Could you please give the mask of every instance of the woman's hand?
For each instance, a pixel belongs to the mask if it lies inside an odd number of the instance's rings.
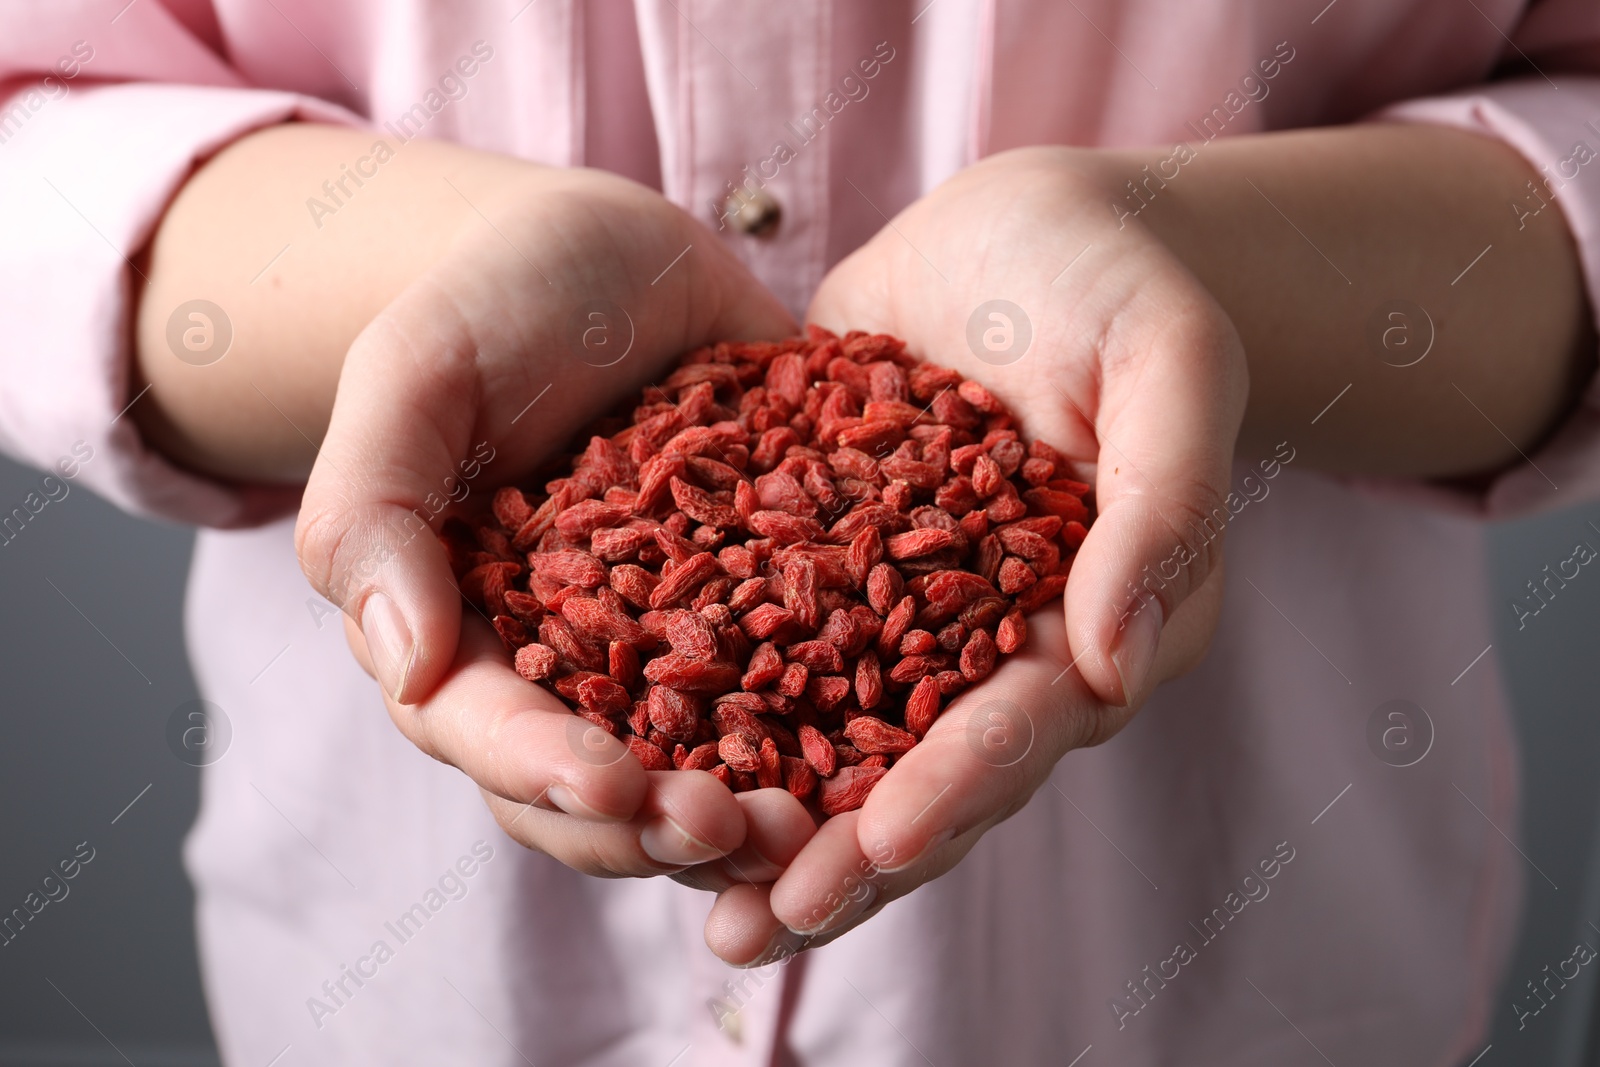
[[[772,882],[816,830],[810,816],[788,792],[769,789],[735,795],[707,772],[645,771],[622,743],[574,713],[541,686],[532,686],[508,668],[506,653],[496,633],[475,614],[465,617],[455,659],[438,689],[415,704],[403,705],[383,695],[394,723],[423,751],[457,767],[475,781],[498,824],[513,839],[586,874],[605,877],[667,875],[699,888],[722,889],[736,881]],[[363,632],[346,616],[346,636],[359,663],[371,674],[374,668]]]
[[[431,528],[442,504],[528,480],[586,424],[657,375],[677,353],[714,339],[784,336],[795,326],[780,305],[687,216],[647,189],[595,172],[543,171],[483,202],[441,259],[393,300],[357,337],[344,361],[329,425],[305,492],[295,538],[303,568],[314,587],[359,623],[358,655],[379,681],[395,724],[424,751],[459,768],[478,783],[501,825],[517,839],[590,873],[643,874],[672,871],[725,856],[746,842],[745,805],[709,774],[647,774],[619,742],[568,712],[554,697],[520,678],[484,620],[468,617],[442,547]],[[810,832],[810,822],[793,798],[766,821]]]
[[[796,329],[792,318],[702,227],[650,189],[597,171],[557,170],[421,138],[383,151],[371,132],[295,123],[259,131],[230,145],[199,168],[172,202],[142,259],[134,417],[147,441],[175,462],[219,478],[252,483],[306,483],[295,538],[302,565],[316,589],[344,610],[356,657],[380,682],[394,723],[421,748],[472,777],[511,836],[594,874],[680,873],[682,880],[716,886],[733,877],[772,878],[814,828],[793,797],[737,798],[708,775],[648,774],[615,742],[518,676],[486,621],[466,611],[434,530],[455,504],[479,505],[497,485],[525,483],[586,424],[660,374],[679,352],[713,339],[784,337]],[[197,353],[172,341],[199,297],[227,342]]]
[[[1119,229],[1107,203],[1115,196],[1091,154],[1061,148],[1004,153],[969,169],[908,209],[825,278],[808,317],[828,328],[880,330],[905,338],[911,351],[979,380],[1010,406],[1029,434],[1054,444],[1095,487],[1098,515],[1074,563],[1062,608],[1045,608],[1031,617],[1028,645],[981,685],[953,700],[923,741],[890,769],[860,810],[826,822],[772,886],[737,886],[720,899],[707,926],[708,940],[724,959],[742,963],[834,938],[889,901],[953,867],[987,829],[1021,809],[1066,751],[1104,741],[1118,731],[1157,684],[1199,661],[1217,619],[1221,588],[1221,539],[1200,537],[1196,528],[1222,506],[1248,386],[1243,351],[1229,318],[1178,259],[1141,227]]]

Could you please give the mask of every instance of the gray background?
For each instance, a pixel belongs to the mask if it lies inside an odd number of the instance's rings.
[[[198,771],[180,762],[167,747],[164,730],[173,709],[196,696],[180,639],[182,595],[192,536],[187,530],[130,519],[79,487],[47,507],[0,554],[0,603],[5,609],[0,655],[5,731],[0,750],[0,914],[10,912],[82,840],[96,849],[62,901],[48,905],[0,955],[0,1065],[196,1065],[217,1063],[201,997],[191,917],[192,894],[180,867],[179,844],[196,811]],[[1510,1007],[1514,991],[1570,955],[1577,939],[1599,946],[1600,878],[1600,716],[1594,715],[1600,682],[1600,580],[1587,568],[1522,633],[1509,607],[1497,613],[1496,647],[1504,660],[1523,748],[1524,802],[1520,846],[1559,889],[1529,873],[1524,933],[1503,994],[1495,1000],[1496,1031],[1476,1066],[1600,1064],[1589,1022],[1600,994],[1592,964],[1519,1032]],[[1583,520],[1600,523],[1600,505],[1493,529],[1492,603],[1506,606],[1544,565],[1569,557]],[[0,512],[21,501],[39,475],[0,460]]]

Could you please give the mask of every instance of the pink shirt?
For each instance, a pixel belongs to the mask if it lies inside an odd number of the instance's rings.
[[[515,846],[496,828],[469,780],[413,750],[387,723],[374,686],[348,655],[336,615],[305,587],[291,548],[292,497],[214,484],[180,471],[144,447],[127,418],[129,279],[122,255],[140,248],[196,159],[254,128],[291,119],[370,123],[379,137],[433,136],[558,165],[599,164],[652,183],[711,225],[730,182],[759,181],[784,207],[774,236],[718,235],[798,312],[826,270],[909,202],[987,152],[1036,142],[1141,146],[1383,116],[1466,127],[1506,141],[1549,175],[1536,203],[1554,199],[1575,233],[1591,288],[1600,276],[1600,166],[1575,162],[1575,145],[1600,146],[1600,7],[1583,0],[1349,0],[1292,4],[1274,0],[953,0],[765,5],[758,24],[733,0],[466,0],[446,7],[419,0],[83,0],[0,10],[0,202],[0,446],[45,467],[83,440],[95,453],[77,476],[128,510],[201,525],[188,601],[190,649],[202,690],[231,720],[232,748],[205,772],[202,816],[188,840],[208,996],[227,1062],[302,1064],[1069,1064],[1271,1065],[1318,1061],[1308,1042],[1337,1064],[1460,1064],[1479,1051],[1522,894],[1548,891],[1497,830],[1515,827],[1515,754],[1493,652],[1460,673],[1493,639],[1481,588],[1482,521],[1600,493],[1600,400],[1593,390],[1550,445],[1473,499],[1415,486],[1351,486],[1288,464],[1234,520],[1224,619],[1205,665],[1159,692],[1130,728],[1105,747],[1069,755],[1024,811],[990,833],[961,866],[836,943],[782,967],[740,973],[711,958],[700,937],[709,898],[665,880],[595,881]],[[1393,698],[1426,708],[1437,733],[1422,762],[1398,769],[1373,756],[1368,719]],[[1530,72],[1483,85],[1496,65],[1522,56]]]

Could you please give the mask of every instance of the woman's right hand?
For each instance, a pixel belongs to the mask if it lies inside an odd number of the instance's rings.
[[[528,178],[477,204],[452,245],[362,330],[344,359],[327,432],[307,484],[296,530],[299,559],[313,586],[346,613],[353,651],[379,683],[394,724],[424,752],[461,769],[479,785],[498,821],[514,838],[590,874],[643,875],[713,863],[684,879],[712,887],[736,880],[771,880],[814,830],[809,815],[788,795],[738,798],[708,773],[646,772],[620,742],[572,714],[550,693],[521,679],[487,622],[466,611],[442,545],[420,519],[434,517],[451,497],[480,501],[497,485],[526,483],[584,426],[658,376],[678,353],[713,340],[782,337],[797,329],[788,312],[705,230],[658,194],[602,172],[531,169]]]

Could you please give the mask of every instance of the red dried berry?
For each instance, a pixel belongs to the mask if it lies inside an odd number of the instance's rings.
[[[843,657],[836,646],[824,640],[813,640],[793,644],[787,647],[784,654],[787,660],[804,664],[810,671],[822,673],[836,673],[843,670]]]
[[[774,742],[770,737],[763,740],[758,751],[757,781],[760,788],[775,788],[784,786],[784,779],[780,755]]]
[[[968,682],[977,682],[983,680],[994,669],[999,650],[994,639],[983,629],[974,630],[961,651],[959,660],[960,672]]]
[[[686,741],[694,738],[700,717],[700,710],[695,700],[687,694],[663,685],[654,685],[649,688],[646,704],[650,723],[666,735],[680,741]]]
[[[915,745],[917,740],[912,734],[871,716],[861,716],[854,719],[845,726],[845,735],[860,751],[870,754],[894,754],[907,751]]]
[[[822,733],[812,725],[800,724],[797,733],[805,760],[821,777],[829,777],[834,774],[837,766],[837,757],[834,747]]]
[[[735,771],[756,772],[761,765],[759,750],[746,735],[739,733],[731,733],[723,736],[718,743],[718,754],[727,765]]]
[[[919,741],[923,738],[939,714],[941,693],[937,683],[933,677],[924,677],[916,683],[907,701],[905,716],[907,730]]]
[[[819,804],[825,815],[833,816],[860,808],[873,788],[888,770],[884,767],[842,766],[832,778],[822,778],[818,788]]]
[[[515,657],[515,668],[520,675],[530,681],[536,682],[551,677],[557,665],[557,654],[554,649],[542,644],[530,643],[517,650]]]
[[[804,664],[798,663],[789,663],[785,667],[783,672],[774,686],[775,691],[783,696],[798,697],[804,693],[809,674],[808,668]]]
[[[710,552],[699,552],[674,567],[669,575],[665,575],[651,594],[650,607],[657,610],[672,606],[712,577],[718,571],[715,557]]]
[[[625,714],[631,707],[631,700],[627,690],[611,678],[604,676],[591,676],[578,685],[578,700],[585,708],[607,716]]]
[[[707,693],[725,692],[737,686],[741,672],[736,664],[717,661],[708,662],[690,658],[674,651],[653,659],[643,667],[644,677],[655,683],[690,692]]]
[[[945,700],[994,672],[998,659],[1026,643],[1024,615],[1059,596],[1089,523],[1088,485],[1065,477],[1064,457],[1044,442],[1024,442],[1011,415],[993,392],[947,368],[916,362],[889,336],[809,330],[784,342],[724,343],[688,352],[661,385],[645,389],[628,417],[604,419],[536,498],[513,486],[496,491],[483,515],[445,521],[439,534],[466,599],[486,612],[521,675],[552,690],[577,714],[625,742],[647,769],[705,769],[734,791],[780,787],[832,814],[856,808],[897,757],[927,733]]]
[[[602,562],[589,553],[574,548],[544,553],[540,552],[530,553],[528,557],[529,564],[540,576],[568,585],[573,585],[591,589],[604,584],[607,578],[607,570]]]
[[[998,583],[1000,591],[1008,595],[1016,595],[1037,582],[1037,575],[1033,569],[1020,559],[1010,555],[1002,560],[998,569]]]
[[[955,543],[955,536],[948,531],[935,529],[918,529],[890,536],[885,543],[885,551],[890,559],[898,561],[929,555],[935,552],[948,548]]]
[[[783,673],[785,663],[772,642],[764,642],[755,648],[750,657],[749,665],[741,680],[741,686],[744,690],[751,691],[759,690],[774,681]]]
[[[785,755],[781,756],[782,784],[784,788],[798,799],[805,801],[816,791],[819,779],[816,771],[803,759]]]
[[[749,612],[739,621],[740,628],[751,638],[757,640],[764,640],[771,637],[795,618],[795,613],[776,604],[762,603]]]
[[[720,762],[719,745],[715,742],[707,742],[697,746],[688,752],[680,769],[687,770],[709,770]]]
[[[671,612],[665,631],[667,639],[674,651],[694,659],[709,660],[716,658],[718,647],[716,630],[706,615],[693,611],[680,611]]]
[[[572,596],[563,601],[560,609],[562,617],[567,621],[581,641],[598,645],[619,640],[636,646],[653,647],[654,641],[635,620],[609,610],[595,598]]]
[[[672,770],[673,766],[670,758],[661,748],[638,736],[628,736],[625,740],[631,753],[637,758],[645,770]]]
[[[1020,611],[1013,608],[1000,622],[995,638],[997,648],[1000,653],[1011,654],[1021,648],[1026,638],[1026,624]]]
[[[872,568],[867,582],[868,599],[870,606],[880,615],[887,615],[903,595],[904,580],[899,571],[889,564],[881,563]]]

